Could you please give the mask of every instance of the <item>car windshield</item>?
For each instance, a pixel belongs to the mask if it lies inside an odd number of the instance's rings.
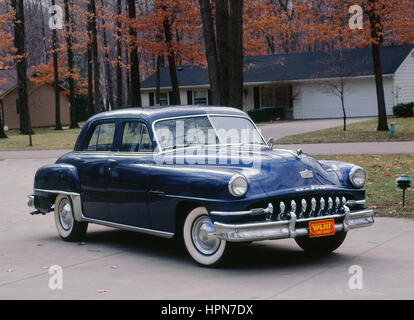
[[[162,150],[166,150],[192,146],[221,145],[265,145],[263,139],[253,123],[249,118],[229,116],[220,116],[198,116],[161,120],[156,122],[154,126],[156,137]]]

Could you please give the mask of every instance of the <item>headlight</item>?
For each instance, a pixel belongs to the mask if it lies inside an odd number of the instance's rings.
[[[366,175],[365,170],[364,170],[360,167],[353,167],[350,171],[349,175],[349,179],[353,186],[358,187],[356,188],[361,188],[364,186],[366,179]]]
[[[247,180],[244,176],[240,175],[235,175],[230,179],[228,187],[230,194],[231,194],[236,197],[240,197],[246,194],[248,188],[248,184]]]

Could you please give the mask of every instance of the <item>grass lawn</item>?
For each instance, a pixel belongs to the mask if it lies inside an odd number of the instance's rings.
[[[414,218],[414,188],[406,190],[406,206],[404,210],[402,207],[402,190],[395,187],[395,179],[399,176],[404,173],[413,179],[412,185],[414,182],[414,153],[412,154],[397,154],[375,155],[347,155],[325,156],[318,156],[317,159],[323,159],[343,161],[356,164],[364,168],[367,172],[366,197],[368,206],[374,209],[377,216],[397,216],[410,217]]]
[[[308,133],[289,136],[277,140],[277,144],[316,143],[364,142],[393,141],[403,141],[414,140],[414,117],[409,118],[389,118],[388,123],[389,127],[392,122],[395,122],[396,129],[395,132],[395,137],[391,138],[389,131],[385,132],[380,132],[376,131],[377,125],[377,119],[373,119],[366,121],[351,124],[347,125],[347,129],[345,132],[342,126],[316,131]]]
[[[29,135],[20,135],[18,130],[11,130],[6,132],[8,139],[0,139],[0,151],[32,150],[68,149],[72,149],[79,133],[81,129],[69,129],[60,131],[56,131],[48,128],[34,128],[35,133],[32,137],[32,142],[33,146],[29,147]]]

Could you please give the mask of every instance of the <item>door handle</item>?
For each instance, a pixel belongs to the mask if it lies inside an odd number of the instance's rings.
[[[108,162],[111,164],[115,164],[118,162],[114,159],[108,159]]]

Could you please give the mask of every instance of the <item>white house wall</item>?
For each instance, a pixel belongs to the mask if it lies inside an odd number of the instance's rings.
[[[414,102],[414,49],[404,61],[398,69],[395,75],[395,104],[402,103]]]
[[[295,86],[298,95],[294,100],[294,119],[300,119],[325,118],[339,118],[343,116],[340,99],[329,91],[326,82],[314,80],[315,81],[305,81]],[[356,117],[375,116],[378,114],[375,81],[373,77],[369,78],[355,78],[347,82],[345,88],[345,104],[346,112],[348,117]],[[384,77],[384,90],[387,114],[391,115],[394,102],[394,80],[390,77]]]
[[[246,86],[244,87],[243,100],[243,111],[247,112],[248,111],[254,109],[254,87],[250,86]]]

